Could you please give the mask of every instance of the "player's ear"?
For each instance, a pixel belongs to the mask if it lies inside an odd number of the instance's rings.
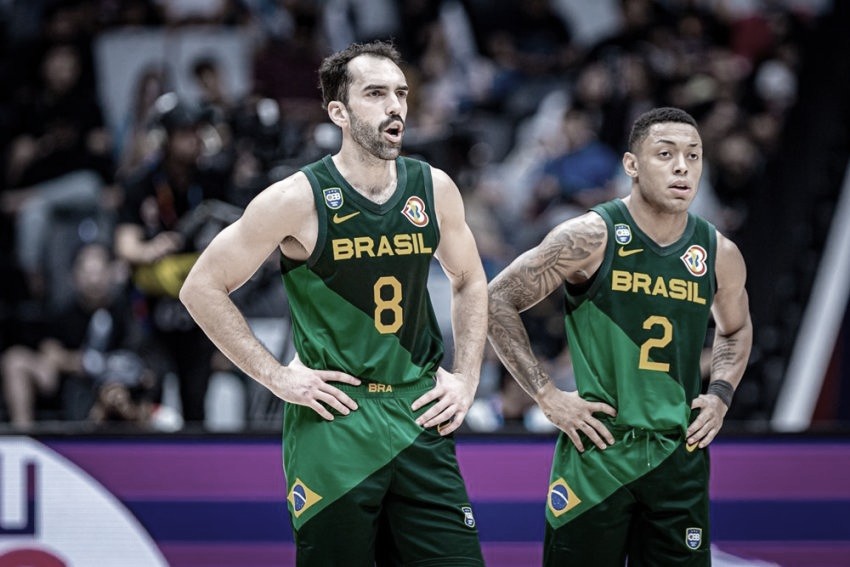
[[[327,106],[327,110],[329,117],[334,124],[341,127],[348,122],[348,114],[347,109],[343,103],[339,101],[330,101]]]
[[[637,177],[638,173],[638,165],[637,156],[630,152],[625,152],[622,159],[622,163],[625,171],[628,176],[633,178]]]

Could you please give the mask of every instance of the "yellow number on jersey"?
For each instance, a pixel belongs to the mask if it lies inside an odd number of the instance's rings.
[[[665,317],[654,315],[647,318],[643,323],[643,329],[648,330],[656,326],[661,326],[663,331],[662,337],[656,338],[649,338],[641,345],[640,354],[639,368],[646,370],[650,370],[664,372],[668,372],[671,364],[667,363],[654,362],[650,360],[650,350],[654,348],[664,348],[672,341],[673,329],[671,322]]]
[[[402,326],[403,320],[403,311],[400,303],[403,297],[401,284],[398,279],[393,276],[383,276],[376,281],[373,287],[373,296],[376,307],[374,313],[375,328],[382,334],[390,334],[395,332]],[[391,321],[386,323],[383,320],[382,315],[387,312],[391,313]],[[390,288],[390,296],[385,299],[382,295],[384,289]]]

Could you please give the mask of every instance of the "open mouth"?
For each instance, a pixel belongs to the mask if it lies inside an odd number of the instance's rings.
[[[396,143],[400,143],[404,132],[404,123],[399,117],[390,118],[390,121],[383,130],[384,136],[391,142]]]
[[[385,136],[391,141],[396,142],[400,141],[404,130],[401,124],[396,123],[384,130]]]

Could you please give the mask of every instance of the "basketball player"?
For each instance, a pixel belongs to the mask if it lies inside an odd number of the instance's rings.
[[[637,118],[622,163],[631,181],[630,196],[602,204],[554,228],[538,246],[521,255],[490,283],[490,340],[509,371],[560,430],[553,462],[547,506],[544,560],[545,565],[643,566],[710,565],[707,445],[716,437],[748,361],[752,338],[743,258],[735,245],[704,220],[687,211],[697,192],[703,164],[703,150],[695,119],[680,109],[658,108]],[[518,314],[564,286],[566,330],[578,392],[559,391],[536,359]],[[716,323],[710,382],[702,395],[699,361],[711,315]]]
[[[324,566],[421,565],[462,566],[483,564],[475,520],[457,464],[453,436],[474,399],[486,335],[487,282],[457,187],[445,173],[421,161],[400,157],[407,107],[408,88],[397,51],[390,43],[376,42],[352,46],[325,59],[319,71],[325,106],[331,121],[342,129],[340,152],[309,165],[260,193],[236,222],[221,232],[201,255],[180,292],[181,300],[217,346],[240,368],[284,401],[284,466],[298,565]],[[244,283],[276,248],[281,251],[281,268],[291,310],[297,359],[287,366],[281,365],[257,340],[227,295]],[[452,316],[455,350],[453,371],[441,369],[444,346],[426,288],[431,257],[438,258],[452,285]]]

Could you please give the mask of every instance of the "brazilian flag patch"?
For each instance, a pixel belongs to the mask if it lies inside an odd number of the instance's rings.
[[[297,518],[308,509],[322,499],[322,496],[313,491],[302,481],[298,478],[296,478],[289,493],[287,499],[292,507],[294,516]]]
[[[555,517],[559,517],[579,505],[581,501],[568,485],[564,479],[560,477],[550,484],[547,502],[549,509]]]

